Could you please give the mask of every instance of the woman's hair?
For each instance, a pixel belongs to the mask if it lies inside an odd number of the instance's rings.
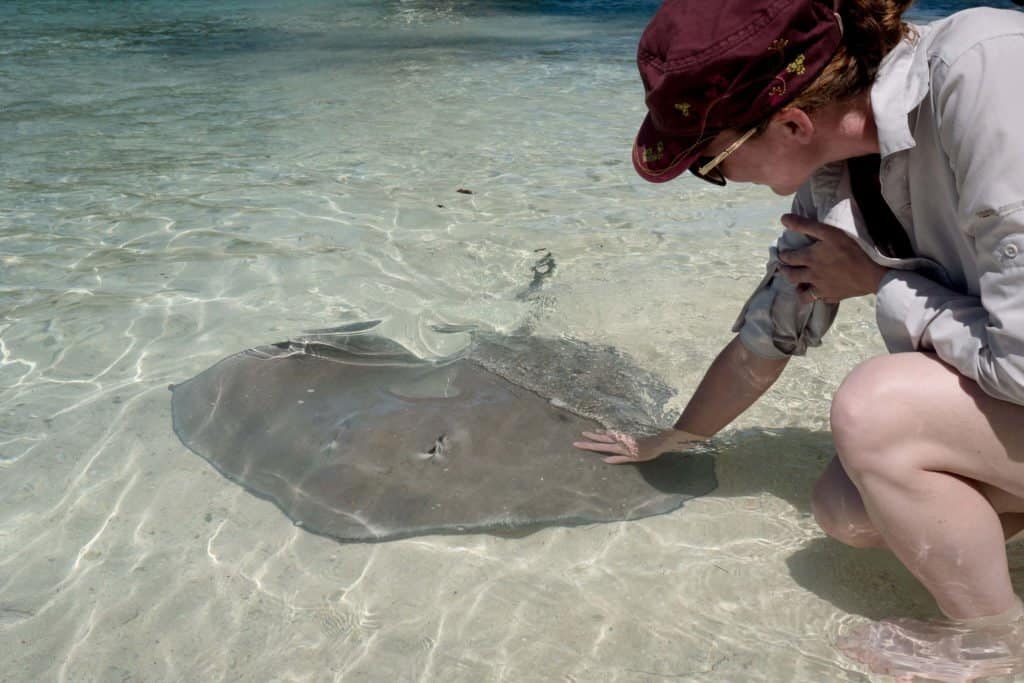
[[[830,62],[814,82],[783,108],[799,108],[809,112],[820,108],[828,103],[848,99],[869,88],[873,82],[882,59],[905,37],[913,35],[913,28],[901,19],[903,14],[915,0],[841,0],[839,10],[844,32],[842,42]],[[757,135],[764,133],[773,118],[768,116],[757,128]]]
[[[817,109],[830,102],[845,100],[867,89],[873,82],[881,61],[903,38],[911,35],[912,29],[901,17],[914,0],[842,0],[839,4],[839,13],[844,29],[843,41],[830,62],[816,80],[787,105],[810,111]]]

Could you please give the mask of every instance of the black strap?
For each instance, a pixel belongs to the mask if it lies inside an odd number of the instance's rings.
[[[882,196],[879,174],[880,166],[880,154],[874,154],[850,159],[846,162],[850,171],[852,192],[866,224],[867,231],[882,255],[899,258],[908,258],[915,255],[909,239],[903,227]]]

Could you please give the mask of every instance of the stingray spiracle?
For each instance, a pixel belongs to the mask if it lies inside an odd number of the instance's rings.
[[[424,460],[444,460],[449,452],[449,442],[446,434],[442,434],[435,440],[434,444],[423,453],[418,454],[419,459]]]

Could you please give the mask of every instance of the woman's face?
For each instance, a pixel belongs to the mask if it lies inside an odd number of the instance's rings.
[[[814,125],[805,113],[797,109],[787,109],[776,114],[764,132],[749,139],[721,162],[719,168],[728,181],[753,183],[767,186],[780,195],[792,195],[823,162],[816,153]],[[725,149],[745,132],[741,130],[728,130],[718,134],[703,154],[713,157]]]

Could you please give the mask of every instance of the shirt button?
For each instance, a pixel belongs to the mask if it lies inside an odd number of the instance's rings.
[[[1016,258],[1019,252],[1019,248],[1014,244],[1008,244],[1004,246],[1003,251],[1004,256],[1009,259],[1013,259]]]

